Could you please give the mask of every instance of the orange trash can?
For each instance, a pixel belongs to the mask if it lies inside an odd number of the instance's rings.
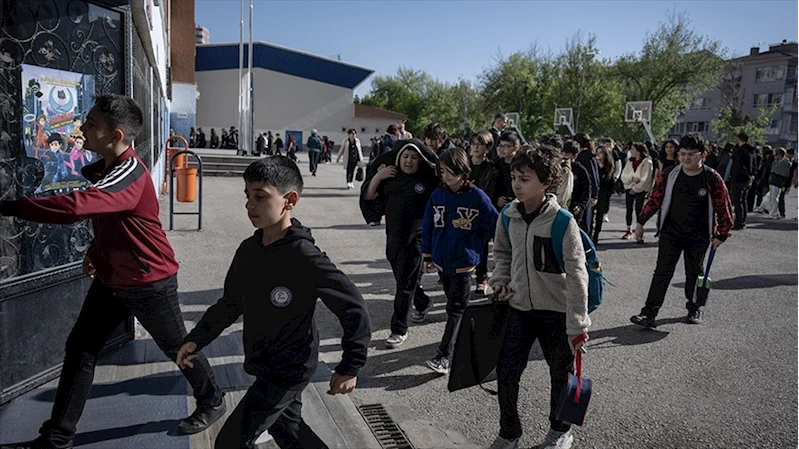
[[[198,169],[196,168],[177,168],[176,171],[177,178],[176,199],[180,202],[194,202],[196,199],[196,180]]]

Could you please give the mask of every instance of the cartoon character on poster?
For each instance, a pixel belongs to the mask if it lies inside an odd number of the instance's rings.
[[[94,91],[94,80],[90,75],[22,64],[22,81],[25,88],[23,99],[23,133],[26,152],[28,157],[39,159],[42,163],[45,174],[41,184],[36,191],[42,193],[49,191],[64,193],[74,189],[87,187],[89,183],[81,174],[80,169],[93,161],[94,155],[83,148],[84,139],[80,128],[83,117],[90,106],[85,93]]]

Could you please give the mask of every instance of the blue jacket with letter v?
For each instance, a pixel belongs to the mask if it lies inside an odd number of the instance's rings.
[[[426,262],[433,262],[442,273],[448,276],[472,272],[481,259],[484,242],[492,236],[499,216],[490,199],[483,191],[467,182],[459,191],[453,193],[445,184],[434,191],[427,205],[423,222],[421,249]]]

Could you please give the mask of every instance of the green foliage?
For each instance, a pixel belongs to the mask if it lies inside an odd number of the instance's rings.
[[[765,142],[765,130],[770,126],[772,116],[779,106],[779,104],[775,104],[770,109],[759,108],[756,117],[753,119],[748,116],[739,116],[732,106],[725,106],[721,108],[718,118],[713,120],[711,125],[721,142],[734,142],[737,135],[742,131],[749,135],[749,142]]]
[[[654,32],[646,37],[640,52],[624,55],[614,62],[592,54],[597,46],[597,37],[577,32],[566,44],[563,51],[558,54],[542,51],[534,44],[526,51],[499,57],[479,75],[476,87],[463,80],[453,84],[434,79],[424,72],[401,67],[395,76],[376,76],[372,82],[372,91],[361,102],[408,115],[407,129],[417,135],[427,123],[436,121],[444,124],[452,135],[459,135],[458,129],[465,123],[470,130],[490,127],[492,116],[499,112],[519,112],[521,117],[519,127],[528,140],[553,131],[553,115],[556,108],[573,108],[576,132],[587,132],[594,137],[611,136],[618,140],[644,140],[648,138],[642,125],[624,123],[624,108],[627,101],[653,101],[653,116],[650,124],[655,137],[662,138],[673,125],[677,116],[686,108],[694,97],[715,86],[725,66],[721,44],[697,33],[686,14],[671,13]]]

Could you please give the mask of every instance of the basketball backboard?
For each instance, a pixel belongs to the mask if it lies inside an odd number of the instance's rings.
[[[566,126],[569,130],[572,135],[575,135],[572,127],[573,117],[573,112],[572,108],[557,108],[555,112],[553,124],[555,131],[559,130],[561,126]]]
[[[508,118],[505,129],[512,129],[516,131],[519,135],[523,142],[525,141],[520,129],[520,113],[516,112],[508,112],[504,113]]]
[[[625,121],[629,123],[640,122],[651,122],[652,114],[652,101],[631,101],[633,102],[626,102]]]

